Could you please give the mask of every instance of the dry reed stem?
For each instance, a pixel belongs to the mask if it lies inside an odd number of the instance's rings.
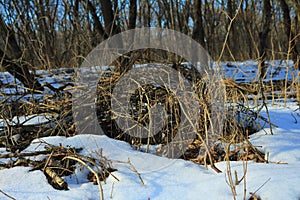
[[[217,59],[217,63],[221,63],[220,62],[225,50],[229,36],[230,31],[233,23],[236,18],[238,15],[240,11],[242,5],[242,1],[241,1],[238,6],[237,12],[234,14],[233,18],[229,18],[231,17],[225,12],[224,12],[226,16],[230,19],[230,22],[228,26],[227,31],[225,38],[225,42],[224,40],[223,44],[219,58]]]
[[[0,189],[0,193],[1,193],[10,199],[15,200],[17,200],[15,198],[9,195]]]
[[[99,178],[98,173],[93,170],[90,166],[80,159],[72,156],[67,156],[65,157],[61,160],[69,159],[74,160],[80,163],[84,166],[90,171],[93,173],[96,178],[98,186],[99,192],[99,196],[100,200],[104,200],[103,190],[100,179]]]
[[[0,154],[0,158],[6,158],[21,157],[33,156],[42,155],[47,155],[51,153],[48,151],[35,151],[37,152],[23,153],[12,153],[4,154]]]
[[[115,160],[114,162],[125,164],[129,164],[129,165],[132,170],[138,177],[142,185],[146,185],[145,184],[142,178],[140,173],[139,173],[131,162],[129,158],[128,159],[127,163],[126,161],[121,161]]]
[[[131,162],[129,158],[128,159],[127,163],[129,164],[133,171],[134,172],[136,173],[138,177],[142,184],[142,185],[146,185],[145,184],[142,178],[140,173],[139,173]]]

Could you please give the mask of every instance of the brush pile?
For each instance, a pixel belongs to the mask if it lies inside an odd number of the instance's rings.
[[[24,96],[20,95],[12,100],[11,95],[1,93],[0,149],[5,149],[7,153],[0,154],[0,159],[11,158],[12,162],[0,162],[0,168],[8,168],[16,166],[32,166],[32,170],[42,170],[50,183],[55,189],[68,189],[67,185],[62,178],[75,172],[76,168],[83,162],[90,166],[99,166],[97,174],[90,174],[88,179],[96,183],[98,179],[102,182],[114,169],[101,159],[91,158],[80,155],[80,149],[60,146],[49,146],[43,151],[39,151],[28,154],[22,152],[35,139],[50,136],[64,136],[68,137],[76,135],[76,125],[73,118],[72,111],[71,91],[77,87],[67,88],[73,85],[69,79],[64,83],[60,82],[61,88],[60,92],[53,95],[44,96],[42,100],[32,100],[24,101]],[[233,99],[229,99],[224,126],[216,141],[209,146],[205,145],[206,134],[211,122],[209,117],[210,109],[213,105],[210,102],[210,94],[207,90],[205,81],[187,64],[177,64],[170,66],[182,73],[185,78],[191,82],[198,96],[201,107],[198,128],[189,132],[188,137],[193,139],[181,157],[204,165],[226,160],[254,160],[258,162],[266,162],[264,154],[251,144],[248,140],[249,135],[256,132],[262,128],[262,124],[257,121],[267,122],[256,110],[248,108],[238,97],[236,103]],[[129,116],[136,122],[136,126],[146,127],[151,121],[149,111],[153,105],[161,105],[165,110],[165,124],[157,134],[147,137],[134,137],[118,127],[111,106],[112,91],[122,75],[118,71],[108,70],[100,79],[97,88],[97,98],[96,107],[99,123],[107,136],[128,142],[138,150],[149,152],[159,155],[165,155],[162,153],[178,132],[178,128],[182,120],[181,116],[184,112],[175,94],[166,85],[146,84],[136,89],[131,95],[129,103]],[[245,89],[232,81],[224,81],[227,93],[234,92],[245,95]],[[185,142],[184,137],[180,143],[174,144],[173,149],[180,148]],[[32,156],[42,155],[43,159],[35,160]]]

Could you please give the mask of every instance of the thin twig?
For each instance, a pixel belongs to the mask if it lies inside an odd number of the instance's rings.
[[[113,181],[112,185],[110,197],[112,200],[113,195],[114,183]]]
[[[256,191],[251,194],[256,194],[256,192],[258,192],[265,184],[271,180],[271,178],[270,178],[266,180]]]
[[[128,163],[134,172],[136,173],[140,180],[143,186],[144,184],[145,186],[145,184],[142,178],[141,177],[140,173],[138,172],[131,162],[129,158],[128,159]]]
[[[50,152],[45,150],[46,151],[39,151],[27,153],[14,153],[4,154],[0,154],[0,158],[6,158],[21,157],[32,156],[41,155],[45,155],[50,154]]]
[[[96,172],[88,165],[83,161],[78,158],[71,156],[67,156],[65,157],[61,160],[70,159],[71,159],[76,161],[82,164],[83,165],[89,170],[93,173],[96,178],[97,183],[98,185],[100,196],[100,200],[104,200],[103,191],[103,190],[100,179],[99,178],[98,173]]]
[[[230,22],[228,26],[227,31],[225,38],[225,40],[222,47],[220,55],[217,61],[217,63],[220,63],[222,57],[224,53],[226,46],[229,36],[230,31],[233,23],[238,15],[241,8],[242,4],[243,1],[241,1],[238,7],[238,9],[234,16],[231,18],[226,14],[228,13],[225,13],[227,16],[228,17],[230,18]]]
[[[4,195],[13,200],[17,200],[16,199],[4,192],[0,189],[0,193],[4,194]]]

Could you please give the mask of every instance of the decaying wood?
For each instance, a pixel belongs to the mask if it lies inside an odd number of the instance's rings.
[[[46,167],[46,169],[44,171],[45,174],[47,175],[49,183],[56,189],[63,190],[69,190],[68,188],[68,184],[60,177],[58,176],[56,172],[51,169],[50,167]]]
[[[34,167],[29,171],[39,170],[43,171],[49,182],[55,189],[64,190],[68,190],[68,184],[64,181],[62,177],[68,175],[73,174],[75,170],[75,166],[77,162],[88,168],[93,174],[96,180],[97,185],[103,180],[105,183],[106,178],[110,175],[118,181],[120,180],[116,176],[111,173],[117,169],[112,168],[110,164],[108,165],[109,160],[99,155],[99,158],[94,158],[80,155],[81,148],[74,148],[70,147],[66,148],[60,145],[59,146],[49,145],[44,148],[47,150],[25,153],[20,153],[0,154],[0,158],[19,158],[12,163],[0,164],[0,168],[10,168],[16,166],[30,166]],[[47,156],[41,160],[30,159],[29,157],[41,155]],[[91,166],[101,169],[101,172],[97,172],[93,170]],[[23,158],[26,157],[26,159]]]

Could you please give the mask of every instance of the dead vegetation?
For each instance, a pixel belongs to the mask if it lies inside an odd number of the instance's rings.
[[[39,101],[35,100],[23,101],[24,94],[13,100],[2,93],[1,111],[0,119],[4,119],[4,124],[0,128],[0,148],[5,148],[8,154],[0,154],[0,158],[17,158],[12,162],[0,164],[1,168],[10,168],[16,166],[31,166],[33,170],[42,170],[50,183],[56,189],[68,190],[68,186],[63,177],[73,174],[78,165],[88,168],[90,172],[87,178],[98,185],[115,170],[101,153],[98,158],[82,156],[79,149],[70,147],[56,146],[48,144],[46,150],[29,153],[22,153],[34,139],[50,136],[64,136],[68,137],[76,135],[76,125],[73,118],[71,96],[72,92],[76,87],[70,88],[71,83],[67,81],[60,92],[46,97]],[[199,76],[194,74],[193,68],[185,64],[175,64],[170,66],[179,71],[192,83],[197,92],[202,111],[199,120],[199,128],[190,132],[193,136],[193,140],[185,150],[181,157],[202,165],[211,165],[213,169],[220,172],[213,163],[224,161],[241,161],[270,162],[266,159],[265,152],[260,151],[258,147],[253,146],[247,137],[260,130],[266,124],[277,126],[259,114],[262,106],[250,107],[250,101],[255,104],[262,99],[259,83],[237,83],[230,79],[222,79],[226,87],[226,111],[224,124],[222,132],[213,144],[207,145],[206,136],[211,122],[209,117],[211,104],[205,81]],[[140,126],[147,126],[151,121],[149,111],[153,105],[158,104],[162,105],[166,111],[166,122],[161,130],[153,136],[144,138],[138,136],[134,137],[118,127],[111,109],[112,90],[123,75],[111,68],[101,77],[97,87],[97,114],[99,123],[107,136],[128,142],[138,150],[148,151],[151,145],[160,145],[154,153],[158,155],[163,155],[164,149],[177,134],[179,125],[182,121],[180,117],[183,111],[174,93],[165,86],[150,84],[140,86],[130,97],[130,117]],[[279,91],[286,86],[289,91],[297,91],[298,86],[295,81],[284,85],[272,82],[273,85],[265,84],[264,89],[267,98],[275,91]],[[43,116],[47,118],[46,122],[35,124],[25,123],[37,116]],[[33,160],[36,155],[45,155],[42,160]],[[27,120],[20,122],[19,117],[28,116]],[[296,97],[299,93],[293,92],[291,97]],[[171,147],[175,149],[179,148],[180,144]],[[182,143],[186,142],[182,139]]]

